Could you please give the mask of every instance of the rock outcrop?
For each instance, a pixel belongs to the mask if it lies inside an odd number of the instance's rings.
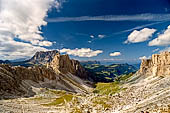
[[[81,66],[79,62],[75,60],[71,60],[68,55],[61,55],[56,51],[50,51],[48,52],[38,52],[28,61],[32,63],[37,65],[32,65],[31,67],[15,66],[13,66],[5,64],[0,64],[0,97],[2,97],[7,94],[14,95],[34,95],[34,90],[33,92],[32,87],[40,88],[42,87],[51,88],[69,91],[74,92],[87,92],[88,88],[92,85],[86,84],[86,80],[85,80],[87,76],[85,69]]]
[[[161,76],[170,75],[170,52],[163,52],[159,54],[156,54],[152,55],[151,59],[143,59],[140,67],[139,73],[144,74],[142,75],[146,75]]]
[[[70,59],[68,55],[62,55],[56,50],[52,50],[54,51],[39,52],[35,53],[35,54],[31,59],[27,61],[27,63],[32,64],[43,65],[47,65],[47,67],[51,67],[57,74],[62,73],[62,74],[66,74],[70,73],[79,77],[86,79],[87,77],[87,73],[83,67],[81,65],[79,61],[72,59]]]
[[[30,89],[31,87],[28,85],[24,87],[23,83],[25,80],[29,80],[33,82],[38,84],[39,82],[43,82],[46,80],[44,79],[53,80],[57,80],[59,79],[55,73],[55,72],[50,69],[48,69],[44,67],[40,67],[36,66],[37,67],[31,67],[27,68],[19,66],[14,67],[9,65],[3,64],[1,64],[0,67],[0,96],[2,97],[4,94],[5,93],[16,95],[21,95],[27,93],[27,91],[30,91],[29,94],[32,95]]]
[[[70,59],[68,55],[60,55],[58,52],[53,59],[48,65],[49,68],[49,66],[53,68],[53,70],[57,73],[61,73],[66,74],[70,73],[79,77],[86,79],[87,77],[87,73],[83,67],[81,66],[80,62],[76,60]]]

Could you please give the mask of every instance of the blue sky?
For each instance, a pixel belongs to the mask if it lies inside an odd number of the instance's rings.
[[[152,51],[159,48],[161,50],[165,48],[164,46],[154,46],[152,47],[148,46],[148,42],[157,37],[157,33],[163,32],[167,27],[169,25],[169,21],[161,21],[157,22],[157,20],[152,21],[144,20],[136,20],[126,21],[128,20],[120,21],[103,21],[95,20],[69,21],[70,20],[62,22],[49,22],[48,25],[43,28],[43,35],[52,41],[56,41],[56,44],[51,47],[54,48],[67,48],[71,49],[80,48],[90,48],[93,50],[103,50],[103,52],[97,56],[88,58],[84,58],[72,56],[72,58],[83,60],[103,60],[117,62],[134,62],[134,63],[139,61],[139,57],[145,56],[149,56],[155,52]],[[168,0],[109,0],[80,0],[70,0],[65,2],[59,12],[53,11],[49,12],[47,20],[53,19],[56,20],[61,17],[69,18],[69,17],[73,20],[77,17],[85,16],[92,17],[109,15],[118,16],[131,16],[145,14],[151,15],[154,14],[169,14],[170,10],[170,1]],[[124,44],[124,41],[127,40],[129,34],[136,29],[132,29],[141,25],[141,28],[135,30],[139,30],[145,28],[152,28],[157,30],[147,41],[136,43]],[[109,54],[116,51],[121,52],[121,56],[109,56]],[[102,39],[97,36],[99,35],[106,35]],[[95,38],[93,39],[89,36],[93,35]],[[93,41],[90,43],[87,41]],[[144,25],[147,27],[142,27]],[[130,31],[124,32],[126,30]]]
[[[167,50],[169,52],[170,38],[170,28],[169,24],[170,20],[170,0],[97,0],[33,0],[35,1],[26,0],[22,1],[18,0],[0,0],[0,57],[5,60],[24,59],[28,59],[37,51],[47,51],[53,49],[59,49],[62,54],[69,54],[72,58],[80,60],[97,60],[105,62],[126,63],[138,63],[143,58],[149,58],[152,54]]]

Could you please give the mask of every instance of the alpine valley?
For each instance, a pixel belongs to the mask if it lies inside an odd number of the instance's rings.
[[[67,112],[68,113],[129,113],[152,112],[169,113],[170,111],[170,75],[169,67],[170,52],[164,52],[160,54],[152,55],[151,59],[142,60],[141,66],[139,70],[133,66],[128,64],[122,64],[102,65],[98,62],[94,61],[84,62],[80,62],[76,60],[70,59],[68,55],[61,55],[58,51],[52,50],[54,51],[38,52],[30,59],[26,61],[19,62],[1,61],[0,70],[0,112],[5,113],[9,112],[14,113],[61,113]]]

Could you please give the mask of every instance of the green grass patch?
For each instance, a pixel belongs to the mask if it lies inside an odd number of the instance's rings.
[[[111,65],[110,67],[114,68],[120,66],[118,65]]]
[[[114,94],[120,91],[122,88],[120,88],[120,84],[117,82],[114,82],[110,83],[97,83],[96,86],[95,90],[92,92],[104,95]]]
[[[42,104],[45,106],[51,106],[64,105],[66,103],[64,102],[69,102],[73,99],[73,95],[69,94],[66,94],[62,96],[58,98],[57,98],[53,101],[52,102],[47,104]]]
[[[45,96],[40,95],[29,99],[31,100],[40,101],[44,99],[51,99],[51,97],[47,97],[44,95],[52,95],[59,96],[67,94],[66,93],[66,91],[60,90],[54,90],[48,89],[45,91],[41,93]],[[43,89],[42,88],[42,90],[43,90]]]
[[[108,83],[97,83],[96,86],[95,91],[94,89],[93,93],[97,93],[102,95],[106,95],[113,94],[117,93],[123,90],[125,90],[125,88],[121,87],[123,83],[124,84],[132,75],[133,77],[133,73],[131,73],[127,75],[118,76],[116,77],[114,82]],[[108,79],[110,78],[106,78],[104,79]]]
[[[113,79],[109,77],[105,77],[105,79],[110,80],[111,80]]]
[[[132,76],[133,76],[133,73],[129,73],[131,74],[123,75],[119,76],[115,78],[115,81],[121,82],[125,82],[126,81]]]

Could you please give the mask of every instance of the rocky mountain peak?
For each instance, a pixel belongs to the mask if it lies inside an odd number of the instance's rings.
[[[85,69],[81,66],[80,62],[76,60],[70,59],[68,55],[67,54],[65,55],[56,54],[53,59],[49,64],[49,66],[53,68],[53,70],[57,73],[61,73],[66,74],[70,73],[74,75],[78,76],[82,78],[86,78],[87,76]]]
[[[157,76],[161,75],[162,76],[166,75],[170,75],[170,52],[163,52],[159,54],[153,54],[151,58],[152,59],[143,59],[141,64],[139,72],[142,74],[149,75],[153,75]]]
[[[45,51],[36,52],[34,56],[29,60],[30,63],[35,64],[45,64],[52,61],[54,57],[55,55],[56,57],[56,54],[60,55],[60,53],[56,50],[52,50],[54,51],[47,51],[43,52]]]

